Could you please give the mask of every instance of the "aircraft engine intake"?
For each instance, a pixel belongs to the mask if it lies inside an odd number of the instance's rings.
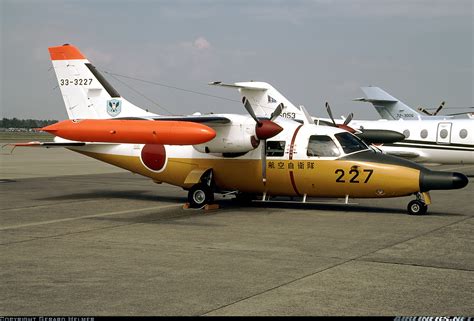
[[[243,153],[248,152],[257,148],[259,144],[259,140],[255,137],[256,135],[248,133],[253,131],[253,128],[247,129],[243,126],[231,126],[233,127],[230,133],[224,130],[220,130],[219,128],[215,128],[217,133],[216,138],[206,143],[201,144],[197,145],[192,145],[196,150],[203,153]]]

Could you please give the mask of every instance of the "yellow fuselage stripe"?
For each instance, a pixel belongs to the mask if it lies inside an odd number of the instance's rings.
[[[78,152],[97,159],[153,179],[155,181],[164,182],[189,189],[184,183],[189,173],[194,170],[212,168],[215,185],[221,190],[228,191],[236,190],[247,193],[261,193],[265,192],[269,195],[284,195],[293,196],[306,194],[315,197],[343,197],[347,195],[351,197],[365,198],[406,196],[419,191],[420,170],[396,165],[370,162],[343,160],[286,160],[267,158],[267,184],[263,184],[261,174],[261,161],[254,159],[223,159],[169,158],[165,168],[160,172],[154,172],[145,167],[138,156],[128,156],[89,152],[76,150]],[[291,181],[290,172],[292,174],[296,191]]]

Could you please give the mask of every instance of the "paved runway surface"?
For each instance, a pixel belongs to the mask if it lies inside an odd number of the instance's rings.
[[[182,210],[187,192],[168,185],[157,185],[146,179],[126,172],[85,175],[95,163],[69,151],[54,151],[74,164],[75,175],[63,176],[53,169],[38,175],[21,175],[21,169],[32,172],[21,153],[16,167],[9,159],[8,176],[1,176],[0,233],[1,280],[0,315],[40,315],[45,314],[68,315],[388,315],[474,315],[474,257],[473,183],[458,191],[432,193],[433,202],[427,216],[408,216],[404,211],[410,198],[378,200],[357,200],[359,205],[350,206],[263,204],[240,206],[231,200],[218,199],[222,209],[211,211]],[[32,163],[39,168],[48,161],[42,150]],[[461,171],[473,174],[473,167],[464,167]]]

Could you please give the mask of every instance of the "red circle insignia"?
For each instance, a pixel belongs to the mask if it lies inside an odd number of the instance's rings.
[[[148,168],[154,171],[160,170],[164,167],[166,160],[166,151],[164,146],[160,144],[147,144],[142,148],[141,155],[141,159],[144,165]]]

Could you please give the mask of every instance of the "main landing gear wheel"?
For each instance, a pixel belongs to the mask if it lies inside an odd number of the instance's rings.
[[[411,200],[407,206],[408,214],[413,215],[422,215],[426,214],[428,207],[425,203],[419,200]]]
[[[195,185],[189,190],[188,195],[188,201],[190,205],[191,208],[201,208],[210,203],[214,200],[214,195],[211,189],[208,185],[200,183]]]

